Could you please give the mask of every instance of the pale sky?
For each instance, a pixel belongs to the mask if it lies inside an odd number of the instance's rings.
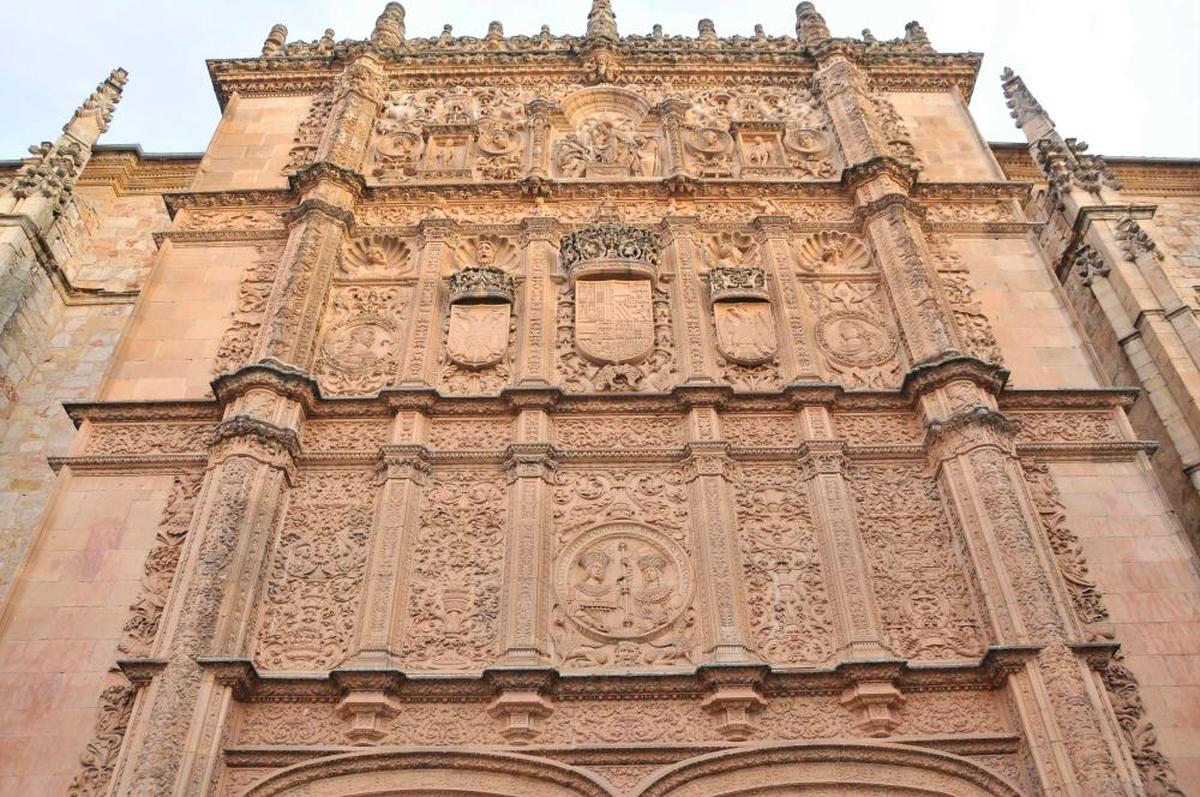
[[[1195,0],[1092,0],[1068,3],[1050,0],[826,0],[816,2],[835,36],[858,36],[865,26],[880,40],[902,35],[905,22],[919,19],[938,51],[981,51],[985,56],[971,107],[985,137],[993,141],[1021,140],[1004,107],[998,76],[1003,66],[1014,67],[1066,135],[1086,139],[1096,154],[1200,158],[1200,3]],[[218,109],[204,63],[206,58],[255,56],[272,23],[286,23],[290,39],[315,39],[329,26],[341,37],[366,38],[384,0],[157,0],[31,2],[3,0],[5,44],[0,50],[0,107],[6,110],[0,129],[0,159],[20,158],[30,144],[55,137],[78,103],[115,65],[127,68],[131,76],[105,144],[140,143],[147,152],[203,151],[218,120]],[[795,0],[655,0],[612,0],[621,33],[648,33],[655,22],[667,32],[694,35],[699,18],[713,18],[719,35],[751,34],[757,21],[772,35],[793,34]],[[477,0],[410,0],[406,5],[408,36],[435,36],[449,22],[458,35],[483,36],[491,19],[499,18],[508,34],[534,34],[544,22],[555,33],[583,33],[589,0],[507,4]]]

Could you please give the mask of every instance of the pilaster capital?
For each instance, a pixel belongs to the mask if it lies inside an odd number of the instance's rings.
[[[219,403],[224,406],[254,390],[268,390],[280,396],[297,402],[307,409],[311,408],[320,397],[319,385],[307,371],[285,364],[273,359],[268,359],[243,366],[234,371],[219,375],[211,383],[211,388]]]
[[[717,476],[727,480],[732,480],[735,464],[729,455],[729,444],[724,441],[691,441],[685,444],[685,458],[682,464],[686,480],[691,481],[701,477]]]
[[[844,187],[851,191],[855,191],[864,184],[882,177],[887,179],[905,193],[911,192],[921,171],[910,164],[904,163],[891,156],[877,156],[865,161],[849,166],[843,170],[841,179]]]
[[[506,459],[504,464],[509,482],[521,479],[534,479],[549,480],[557,466],[554,446],[548,443],[511,443],[506,450]]]
[[[683,98],[677,97],[668,97],[660,102],[651,109],[653,113],[664,119],[672,118],[679,122],[684,114],[690,109],[692,104]]]
[[[355,200],[361,199],[366,190],[366,181],[361,173],[338,165],[327,160],[321,160],[305,165],[288,176],[290,190],[302,195],[306,194],[323,183],[334,185],[352,195]]]
[[[557,680],[557,672],[551,668],[541,669],[503,670],[485,670],[484,679],[496,688],[496,695],[487,708],[488,713],[500,722],[499,732],[512,744],[525,744],[537,737],[541,730],[543,719],[553,712],[553,702],[547,695]]]
[[[424,445],[414,444],[400,444],[398,445],[386,445],[381,448],[379,461],[376,467],[376,480],[381,483],[390,480],[409,481],[423,485],[432,471],[429,461],[429,451]]]
[[[1015,436],[1020,427],[1020,422],[983,405],[978,405],[955,413],[946,418],[932,421],[926,424],[927,438],[927,449],[934,462],[939,463],[967,453],[977,448],[988,447],[998,449],[1007,455],[1015,456]]]
[[[282,215],[282,219],[285,225],[289,230],[316,214],[324,215],[338,224],[348,229],[353,227],[355,219],[353,211],[322,199],[314,197],[310,197],[303,200],[295,206],[285,211]]]
[[[820,475],[845,475],[849,462],[846,443],[841,440],[820,440],[806,442],[798,462],[801,480],[808,481]]]
[[[727,403],[734,395],[733,387],[726,385],[694,385],[682,384],[675,387],[672,392],[677,401],[686,408],[690,409],[694,407],[711,407],[719,409]]]
[[[930,392],[947,386],[953,382],[964,380],[971,382],[988,394],[996,396],[1004,389],[1010,372],[1000,365],[983,361],[971,356],[955,353],[939,359],[918,364],[908,371],[901,386],[901,393],[915,400]]]
[[[874,219],[897,209],[910,216],[919,223],[924,224],[928,212],[922,204],[903,193],[888,193],[876,199],[863,202],[856,207],[852,221],[856,226],[861,228]]]
[[[761,687],[770,669],[764,665],[700,665],[698,672],[709,692],[701,702],[702,709],[716,719],[719,732],[728,740],[737,741],[749,738],[756,729],[751,716],[768,704],[761,694]]]
[[[520,222],[522,241],[526,245],[532,242],[540,242],[557,243],[563,232],[560,224],[556,219],[545,216],[531,216],[522,219]]]
[[[238,414],[217,424],[210,449],[210,461],[217,465],[234,456],[249,457],[271,467],[283,470],[291,477],[295,469],[295,461],[301,451],[297,432],[260,419]]]
[[[533,409],[548,410],[555,406],[563,396],[558,388],[531,387],[513,386],[504,390],[502,396],[510,408],[518,412],[522,410]]]

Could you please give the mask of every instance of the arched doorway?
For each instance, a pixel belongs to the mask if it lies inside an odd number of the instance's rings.
[[[649,776],[630,792],[637,797],[888,797],[1020,797],[1020,793],[1005,780],[962,757],[918,748],[882,743],[795,743],[746,746],[692,758]]]
[[[576,768],[548,760],[515,754],[461,750],[377,750],[326,757],[290,767],[270,776],[250,789],[244,797],[615,797],[610,791],[589,775]]]

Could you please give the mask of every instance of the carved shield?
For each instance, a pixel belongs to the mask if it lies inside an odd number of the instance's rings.
[[[748,366],[757,365],[771,359],[776,353],[777,341],[770,303],[761,302],[719,302],[713,306],[717,336],[718,349],[729,361]]]
[[[650,281],[590,280],[577,282],[575,286],[575,340],[580,353],[594,362],[608,364],[639,362],[650,353],[654,344],[654,318],[651,286]]]
[[[511,305],[507,303],[487,304],[456,304],[451,307],[447,344],[447,353],[454,362],[465,367],[477,369],[498,363],[503,357],[507,349]]]

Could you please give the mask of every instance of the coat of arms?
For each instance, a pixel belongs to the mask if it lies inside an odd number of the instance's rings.
[[[777,341],[770,303],[761,302],[717,302],[713,308],[719,350],[730,361],[747,366],[760,364],[774,357],[777,347]]]
[[[575,283],[575,341],[580,353],[594,362],[607,364],[630,363],[640,361],[652,351],[654,344],[654,319],[651,282],[644,280],[588,280]]]
[[[481,303],[477,304],[456,304],[451,307],[447,343],[447,353],[454,362],[467,368],[478,369],[498,363],[506,352],[508,344],[511,305],[507,303]]]

